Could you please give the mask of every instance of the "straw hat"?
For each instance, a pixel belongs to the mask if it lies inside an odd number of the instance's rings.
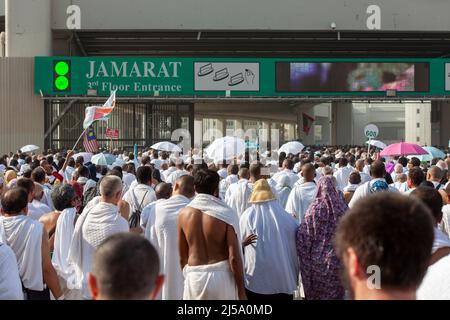
[[[252,194],[250,198],[249,203],[261,203],[276,200],[276,198],[271,189],[266,179],[260,179],[254,184]]]

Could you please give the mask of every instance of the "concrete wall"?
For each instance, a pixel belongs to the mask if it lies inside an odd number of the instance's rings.
[[[6,0],[6,57],[21,57],[50,56],[52,53],[51,11],[51,0]]]
[[[342,145],[353,144],[353,122],[352,118],[353,114],[353,107],[352,103],[332,102],[332,130],[331,143],[334,145]]]
[[[33,94],[34,82],[34,60],[31,58],[0,58],[0,151],[1,154],[12,151],[16,151],[21,147],[28,144],[35,144],[43,148],[44,144],[44,104],[40,97]]]
[[[444,0],[379,0],[375,1],[363,0],[346,0],[342,1],[330,0],[282,0],[278,1],[266,0],[191,0],[187,1],[173,0],[59,0],[53,0],[53,29],[66,29],[67,8],[70,4],[79,5],[81,9],[81,29],[147,29],[162,30],[167,29],[222,30],[330,30],[331,23],[335,22],[338,30],[367,30],[367,10],[370,5],[378,5],[381,10],[381,30],[410,31],[450,31],[450,20],[447,15],[450,10],[450,1]]]
[[[364,144],[367,140],[364,134],[364,128],[367,124],[372,123],[378,126],[380,133],[376,140],[380,140],[388,144],[401,141],[405,139],[405,104],[400,104],[388,103],[384,104],[380,103],[373,104],[365,103],[353,103],[353,144]]]
[[[0,16],[5,16],[5,1],[7,0],[0,0]]]

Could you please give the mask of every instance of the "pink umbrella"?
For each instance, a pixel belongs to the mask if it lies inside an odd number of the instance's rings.
[[[420,155],[427,154],[429,153],[420,146],[416,144],[401,142],[402,143],[397,143],[389,145],[385,149],[381,151],[380,156],[385,157],[392,156],[390,157],[397,156],[416,155]]]

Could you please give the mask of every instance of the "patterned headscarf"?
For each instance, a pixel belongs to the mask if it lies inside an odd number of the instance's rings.
[[[318,214],[327,216],[329,220],[331,217],[335,220],[339,219],[342,214],[348,209],[347,205],[339,192],[336,187],[334,177],[330,176],[323,176],[318,182],[318,189],[317,194],[315,199],[307,211],[307,215],[309,214],[314,215]]]
[[[297,250],[300,261],[300,268],[304,290],[307,299],[311,300],[334,299],[344,299],[344,290],[340,279],[339,272],[341,268],[340,262],[336,255],[333,244],[333,239],[337,225],[340,219],[348,208],[341,193],[337,190],[334,177],[330,176],[324,176],[319,180],[317,194],[315,199],[307,210],[305,217],[298,230],[297,235]]]

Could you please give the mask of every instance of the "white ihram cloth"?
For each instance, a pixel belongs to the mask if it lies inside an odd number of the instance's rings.
[[[224,200],[225,198],[226,193],[230,185],[238,182],[238,176],[233,174],[234,175],[230,175],[220,181],[219,188],[219,194],[221,199]]]
[[[122,179],[124,184],[126,185],[128,191],[129,188],[130,190],[131,185],[136,179],[135,175],[130,173],[124,172],[123,175],[123,179]]]
[[[228,259],[214,264],[195,266],[186,265],[183,270],[185,279],[183,299],[186,300],[238,300],[238,293],[236,283]],[[240,243],[240,236],[239,219],[235,211],[218,198],[205,194],[198,194],[188,206],[203,212],[202,213],[222,221],[232,227],[236,234],[239,245]],[[242,250],[239,251],[243,262]]]
[[[429,267],[425,276],[417,292],[417,300],[450,300],[450,256],[446,256],[441,259]]]
[[[299,178],[298,174],[294,173],[293,171],[288,169],[284,169],[284,170],[278,172],[273,175],[272,178],[276,183],[276,184],[280,184],[282,177],[287,176],[289,180],[289,186],[292,188]]]
[[[283,208],[285,208],[289,196],[292,189],[290,185],[290,180],[288,176],[284,175],[279,179],[279,183],[275,186],[276,193],[276,197]]]
[[[365,183],[370,181],[371,179],[370,175],[364,172],[362,172],[356,171],[359,172],[361,179],[361,184]]]
[[[442,211],[443,215],[442,220],[440,224],[440,230],[442,230],[446,235],[450,237],[450,204],[443,206]]]
[[[66,298],[70,300],[77,300],[81,299],[81,294],[80,290],[74,289],[72,290],[68,289],[67,284],[73,269],[69,263],[69,252],[74,231],[75,226],[76,210],[75,208],[69,208],[62,211],[58,218],[56,226],[54,244],[54,249],[52,259],[52,263],[57,273],[60,285]]]
[[[350,175],[354,170],[353,168],[349,167],[346,166],[346,167],[339,168],[334,174],[335,179],[336,177],[337,186],[338,190],[343,191],[344,189],[348,184]]]
[[[10,247],[0,241],[0,300],[23,300],[24,298],[21,282],[18,269],[18,265],[16,257],[14,253]]]
[[[282,208],[278,201],[268,201],[270,202],[256,203],[246,210],[240,219],[241,238],[244,239],[249,235],[254,234],[258,236],[256,243],[245,247],[245,287],[251,291],[260,294],[292,294],[297,289],[299,270],[299,263],[296,248],[296,232],[298,228],[298,222]]]
[[[448,236],[443,232],[436,227],[434,229],[434,240],[432,248],[432,254],[433,254],[438,250],[442,248],[446,248],[446,247],[450,248],[450,240]]]
[[[248,202],[252,192],[252,185],[249,181],[245,179],[241,179],[236,183],[231,185],[227,191],[225,197],[225,203],[234,210],[238,214],[239,218],[242,214],[250,205]]]
[[[155,228],[156,214],[156,205],[166,200],[167,199],[159,199],[153,202],[144,208],[141,214],[141,221],[140,225],[144,230],[144,237],[150,241],[153,244],[157,251],[159,251],[159,246],[157,240],[156,232]]]
[[[182,271],[180,265],[180,257],[178,243],[178,218],[180,210],[186,207],[191,200],[182,195],[175,195],[170,198],[157,204],[155,208],[156,217],[155,218],[155,228],[157,240],[158,251],[160,255],[161,259],[162,272],[165,276],[165,280],[162,289],[162,300],[181,300],[183,296],[183,285],[184,281]]]
[[[33,200],[32,202],[28,204],[28,211],[27,216],[37,221],[44,215],[53,211],[46,205],[41,202],[34,199]]]
[[[118,233],[130,231],[128,223],[120,214],[117,206],[109,203],[101,202],[94,206],[83,211],[76,223],[72,240],[69,252],[69,263],[73,265],[76,272],[77,280],[77,289],[81,288],[83,299],[91,299],[87,284],[87,275],[91,270],[93,256],[97,247],[110,236]]]
[[[315,198],[317,193],[317,185],[313,182],[306,182],[302,184],[297,184],[291,192],[285,207],[287,212],[296,217],[301,225],[307,210]]]
[[[54,209],[53,202],[51,196],[52,191],[51,186],[47,185],[49,184],[43,184],[45,185],[41,185],[43,189],[44,194],[41,200],[41,202],[48,206],[53,212]]]
[[[10,247],[15,254],[19,269],[19,274],[24,287],[31,290],[40,291],[44,290],[42,263],[42,249],[43,225],[37,221],[23,215],[9,217],[0,217],[0,241]]]
[[[144,184],[138,184],[135,188],[131,189],[131,188],[126,192],[122,199],[127,202],[130,206],[130,217],[131,213],[137,211],[140,207],[140,211],[141,210],[151,203],[157,200],[155,192],[152,187]]]
[[[390,184],[390,186],[396,188],[399,192],[404,193],[408,191],[409,190],[408,186],[406,182],[395,182],[392,184]]]
[[[386,180],[381,178],[377,178],[365,183],[360,185],[355,191],[351,200],[348,205],[351,209],[354,206],[357,201],[371,194],[371,188],[374,183],[379,180],[386,182]],[[389,186],[388,192],[399,192],[396,188]]]
[[[165,181],[167,183],[173,184],[171,185],[174,186],[177,180],[181,177],[186,175],[190,175],[188,174],[190,173],[184,170],[176,170],[169,175]]]

